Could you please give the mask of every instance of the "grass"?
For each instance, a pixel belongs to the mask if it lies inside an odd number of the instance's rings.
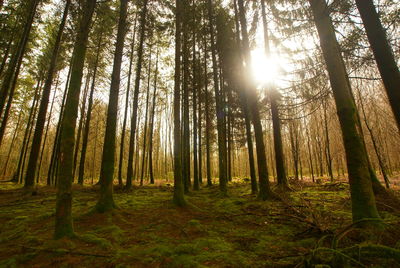
[[[33,196],[27,194],[15,184],[1,184],[0,207],[0,267],[194,267],[291,267],[300,264],[311,255],[320,239],[325,247],[330,245],[330,237],[351,223],[351,211],[348,187],[345,183],[334,186],[327,184],[318,185],[300,184],[294,187],[295,191],[281,195],[282,201],[260,201],[250,194],[250,184],[239,180],[229,185],[228,197],[221,197],[217,186],[203,188],[197,192],[191,192],[186,197],[191,206],[187,208],[177,208],[171,203],[172,186],[147,186],[127,192],[116,187],[115,198],[118,208],[112,212],[98,215],[92,211],[97,199],[97,188],[74,186],[74,199],[73,204],[74,226],[77,238],[53,241],[55,195],[55,190],[50,187],[39,187],[37,195]],[[390,236],[380,235],[376,242],[400,249],[399,237],[400,217],[399,212],[381,211],[382,217],[389,227]],[[356,232],[349,232],[339,243],[344,246],[360,242]],[[382,267],[391,267],[390,260],[372,260],[369,264],[379,263]]]

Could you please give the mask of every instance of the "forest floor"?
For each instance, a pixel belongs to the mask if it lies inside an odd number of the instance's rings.
[[[55,189],[51,187],[39,187],[36,194],[27,193],[17,185],[6,183],[0,183],[0,267],[293,267],[297,265],[301,267],[323,247],[328,252],[335,252],[331,241],[338,243],[337,249],[350,246],[360,242],[360,234],[351,225],[351,205],[347,182],[314,184],[308,183],[298,183],[292,186],[294,190],[287,194],[280,194],[281,200],[273,201],[261,201],[249,193],[249,183],[240,180],[230,183],[228,197],[221,197],[217,186],[203,188],[199,191],[188,194],[187,199],[191,206],[183,209],[175,207],[171,202],[173,186],[165,185],[137,187],[128,192],[121,188],[115,187],[115,199],[118,209],[106,214],[96,214],[91,212],[96,203],[98,189],[94,186],[74,186],[73,206],[74,226],[77,236],[72,239],[53,240],[55,201]],[[371,239],[370,243],[380,244],[400,249],[400,211],[383,205],[380,212],[386,227]],[[362,267],[362,263],[379,267],[400,267],[400,263],[386,258],[356,259],[348,257],[351,267]],[[320,259],[328,259],[331,257],[321,252]]]

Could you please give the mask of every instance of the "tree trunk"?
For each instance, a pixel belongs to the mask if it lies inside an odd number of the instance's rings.
[[[2,171],[3,176],[3,178],[6,174],[8,166],[9,161],[11,157],[12,151],[14,149],[14,145],[17,135],[21,121],[22,111],[20,111],[19,114],[17,122],[12,138],[9,150],[8,151],[7,156],[4,167],[3,168],[3,173]]]
[[[96,84],[99,60],[100,55],[100,51],[102,43],[102,37],[100,37],[99,40],[97,48],[96,57],[93,73],[92,82],[90,91],[89,96],[88,106],[85,125],[83,135],[81,155],[80,159],[78,175],[78,184],[83,185],[84,181],[85,162],[88,142],[89,133],[91,120],[91,115],[93,107],[93,97]]]
[[[141,9],[140,20],[140,29],[139,46],[137,52],[137,62],[136,71],[135,84],[133,104],[131,122],[130,136],[129,149],[128,163],[127,172],[127,177],[126,188],[129,189],[132,187],[133,169],[133,159],[135,144],[135,136],[137,125],[138,101],[140,86],[142,68],[143,58],[143,50],[145,38],[146,26],[147,14],[148,4],[148,0],[143,0],[143,5]]]
[[[39,93],[41,86],[41,80],[40,78],[36,87],[34,95],[34,99],[32,105],[27,122],[25,131],[23,139],[23,142],[20,154],[16,172],[15,177],[16,182],[22,182],[23,176],[24,164],[26,153],[28,149],[29,142],[31,131],[34,121],[36,110],[35,112],[36,104],[39,99]]]
[[[327,100],[324,100],[324,107],[323,111],[324,115],[324,130],[325,134],[326,154],[327,166],[328,172],[331,182],[335,181],[334,180],[334,178],[332,168],[332,160],[330,146],[330,141],[328,127],[327,108]]]
[[[288,187],[288,183],[284,163],[284,157],[282,141],[279,113],[277,102],[278,94],[279,94],[276,90],[272,90],[270,94],[271,109],[273,128],[274,144],[275,156],[275,160],[277,176],[277,181],[278,185],[284,188]]]
[[[38,166],[37,171],[37,183],[39,183],[43,157],[44,156],[47,139],[49,132],[51,121],[52,114],[56,97],[57,90],[59,83],[60,80],[58,75],[52,100],[50,108],[49,115],[47,121],[48,121],[47,124],[45,133],[44,138],[42,143],[42,147],[40,157]]]
[[[193,189],[197,191],[200,189],[198,165],[198,147],[197,139],[198,131],[197,126],[198,128],[197,109],[198,111],[197,104],[199,87],[198,78],[198,73],[196,52],[196,35],[194,30],[193,32],[193,82],[194,84],[192,90],[192,94],[193,124]],[[196,24],[196,22],[193,23]]]
[[[208,83],[207,61],[207,55],[206,42],[204,42],[205,49],[204,54],[205,59],[204,60],[204,77],[205,81],[204,85],[205,89],[205,110],[206,130],[205,128],[206,134],[206,138],[205,136],[206,142],[206,167],[207,185],[208,187],[212,186],[211,169],[211,161],[210,150],[211,152],[210,143],[210,138],[211,124],[210,113],[209,109],[210,109],[209,103],[210,99],[209,100]]]
[[[353,222],[368,218],[379,218],[371,183],[372,183],[367,154],[364,144],[358,113],[352,94],[350,84],[346,70],[329,13],[325,0],[309,0],[314,17],[315,22],[320,38],[320,44],[327,67],[341,127],[347,162],[352,203]]]
[[[175,17],[176,15],[175,46],[175,63],[174,86],[174,102],[173,106],[174,114],[174,187],[173,200],[174,204],[181,207],[186,206],[186,202],[184,196],[184,190],[182,178],[182,158],[181,151],[182,153],[181,142],[181,121],[180,117],[181,81],[181,43],[182,21],[182,4],[186,4],[186,0],[185,2],[178,0],[175,1],[176,12]]]
[[[57,239],[67,236],[73,236],[72,209],[72,194],[73,158],[73,152],[70,148],[74,148],[75,142],[75,130],[79,101],[80,89],[82,81],[83,71],[88,40],[88,36],[91,22],[96,3],[96,0],[86,0],[83,7],[83,12],[78,32],[74,46],[71,76],[61,125],[60,148],[60,164],[62,167],[58,172],[55,231],[54,236]]]
[[[257,159],[259,178],[259,199],[265,200],[271,197],[272,193],[270,189],[269,183],[267,163],[263,133],[259,110],[257,93],[255,88],[250,81],[247,81],[245,91],[248,96],[247,98],[252,118],[254,129],[256,144]],[[239,10],[239,16],[241,24],[242,34],[243,38],[243,42],[244,60],[246,64],[246,73],[250,78],[250,70],[248,69],[251,65],[250,50],[246,19],[244,7],[243,0],[238,0]]]
[[[214,20],[213,5],[212,0],[208,0],[207,3],[208,9],[209,25],[209,29],[211,48],[213,71],[214,88],[216,103],[217,130],[218,142],[218,149],[219,155],[218,159],[219,167],[219,186],[220,190],[223,194],[227,194],[227,157],[226,138],[225,115],[222,103],[222,94],[219,83],[218,74],[218,67],[217,63],[215,43],[214,30]]]
[[[131,80],[133,65],[134,48],[135,42],[136,33],[137,15],[135,18],[134,30],[132,36],[129,67],[128,76],[128,82],[126,92],[125,106],[123,123],[121,135],[121,140],[119,157],[118,176],[118,182],[121,187],[123,185],[122,178],[122,166],[124,158],[124,148],[125,142],[126,128],[128,113],[129,99],[131,87]]]
[[[140,182],[140,186],[143,186],[144,177],[145,173],[146,153],[147,145],[148,139],[147,141],[148,127],[148,112],[149,106],[150,90],[151,70],[151,58],[152,56],[151,49],[150,47],[149,59],[149,63],[147,77],[148,81],[147,82],[146,99],[145,112],[144,122],[143,141],[142,158],[141,171]]]
[[[252,137],[251,125],[251,121],[249,111],[247,104],[248,104],[247,96],[243,89],[239,89],[240,101],[241,107],[243,112],[243,116],[245,121],[246,135],[247,148],[249,161],[249,167],[251,182],[251,188],[252,194],[258,194],[258,185],[256,176],[254,156],[254,149]],[[241,48],[240,31],[239,21],[239,17],[237,5],[237,1],[234,0],[235,23],[236,31],[236,39],[237,45],[239,49]]]
[[[367,35],[370,44],[380,73],[387,93],[390,104],[396,120],[399,131],[400,131],[400,72],[395,59],[389,43],[387,39],[386,34],[372,0],[355,0],[356,4],[361,16]]]
[[[53,79],[55,71],[63,34],[67,18],[71,0],[67,0],[64,11],[55,42],[53,48],[52,54],[46,80],[44,86],[37,119],[29,158],[27,171],[25,179],[25,188],[34,186],[37,164],[37,162],[40,150],[40,146],[42,142],[42,137],[46,119],[46,117]]]
[[[155,180],[154,180],[153,159],[153,141],[154,125],[155,109],[156,101],[157,87],[158,71],[159,53],[157,49],[156,60],[156,67],[154,77],[154,85],[153,94],[152,105],[152,109],[150,117],[151,117],[150,121],[149,146],[149,168],[150,184],[154,184]],[[159,144],[158,147],[160,146]]]
[[[29,12],[26,22],[24,25],[24,29],[15,51],[15,52],[9,62],[7,70],[0,89],[0,116],[2,115],[5,103],[8,95],[12,99],[11,91],[13,91],[12,87],[15,87],[15,83],[12,82],[17,80],[19,71],[16,69],[19,69],[25,52],[29,37],[30,33],[34,20],[39,0],[30,0],[29,4],[27,9]],[[5,124],[4,120],[8,118],[3,117],[2,125]],[[0,139],[0,145],[2,140]]]
[[[83,93],[82,101],[80,109],[80,117],[78,126],[76,139],[75,144],[73,166],[73,182],[75,181],[76,167],[77,167],[79,150],[80,146],[80,142],[82,134],[82,130],[84,126],[86,106],[86,103],[89,86],[90,78],[90,72],[89,70],[86,79],[86,81]]]
[[[101,213],[111,210],[115,207],[113,196],[113,184],[115,164],[116,137],[118,112],[118,101],[120,85],[120,77],[123,53],[125,38],[127,30],[127,20],[128,0],[120,0],[120,11],[117,37],[111,83],[109,101],[107,116],[106,131],[104,140],[102,161],[100,179],[100,196],[97,204],[96,205],[96,210]]]

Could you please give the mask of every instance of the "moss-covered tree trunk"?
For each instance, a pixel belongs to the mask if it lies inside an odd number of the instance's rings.
[[[371,175],[369,169],[369,163],[366,150],[364,144],[357,108],[352,96],[351,87],[343,60],[340,51],[333,26],[325,0],[309,0],[320,39],[320,44],[327,67],[341,127],[347,162],[352,203],[353,222],[367,218],[379,218],[372,186]]]
[[[73,236],[72,209],[72,194],[73,158],[73,150],[75,142],[75,133],[76,121],[78,110],[80,90],[82,81],[83,71],[90,27],[96,3],[96,0],[86,0],[83,5],[83,12],[80,23],[74,46],[72,66],[71,69],[71,76],[61,125],[60,148],[60,164],[62,167],[58,171],[55,229],[54,237],[57,239],[67,236]]]
[[[119,97],[120,81],[122,60],[125,38],[127,30],[127,20],[128,0],[120,0],[120,10],[116,46],[114,56],[114,61],[112,75],[108,107],[107,114],[106,129],[103,148],[103,152],[100,177],[100,196],[96,206],[96,210],[101,213],[111,210],[115,207],[113,196],[113,186],[115,163],[116,137],[118,114],[118,101]]]

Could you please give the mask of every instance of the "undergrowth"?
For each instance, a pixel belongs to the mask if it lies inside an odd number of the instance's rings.
[[[93,212],[97,197],[97,188],[75,186],[73,206],[74,226],[77,236],[72,239],[53,240],[55,189],[48,187],[40,187],[36,196],[28,195],[14,184],[2,184],[0,215],[0,267],[90,267],[296,267],[313,267],[317,265],[329,265],[333,267],[362,267],[366,265],[378,267],[394,267],[400,263],[396,257],[399,250],[400,214],[395,211],[382,211],[381,215],[385,226],[383,231],[367,235],[351,224],[351,206],[347,183],[313,185],[307,184],[296,184],[290,193],[281,193],[278,201],[260,201],[250,193],[250,187],[247,182],[238,180],[229,185],[228,197],[221,197],[217,186],[203,188],[197,192],[190,192],[186,197],[191,206],[187,208],[177,208],[171,203],[172,186],[147,186],[129,191],[117,188],[114,196],[119,208],[110,213],[98,214]]]

